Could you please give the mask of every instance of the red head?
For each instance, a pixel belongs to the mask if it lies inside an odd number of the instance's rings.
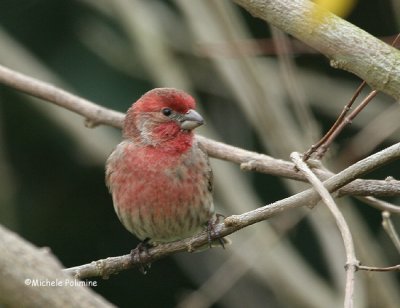
[[[203,124],[203,119],[195,110],[195,102],[193,98],[185,92],[171,88],[157,88],[147,92],[136,102],[132,106],[128,111],[125,119],[123,132],[125,137],[131,139],[144,145],[152,145],[154,146],[166,141],[171,140],[181,135],[191,135],[191,130]]]

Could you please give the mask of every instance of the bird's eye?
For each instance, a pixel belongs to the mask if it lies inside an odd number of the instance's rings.
[[[163,108],[162,111],[163,115],[168,116],[170,116],[172,114],[172,110],[169,108]]]

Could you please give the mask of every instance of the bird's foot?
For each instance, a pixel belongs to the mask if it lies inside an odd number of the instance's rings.
[[[224,249],[225,249],[225,244],[229,244],[231,242],[230,241],[222,237],[220,237],[219,232],[215,230],[215,226],[219,223],[221,218],[224,219],[225,217],[224,215],[216,213],[214,217],[209,220],[207,225],[208,243],[210,248],[214,247],[216,242]],[[214,236],[215,240],[212,239]]]
[[[135,259],[135,254],[139,260],[139,271],[143,274],[145,275],[151,267],[151,263],[147,263],[142,260],[142,254],[146,254],[146,260],[149,255],[147,250],[152,247],[150,243],[149,242],[150,238],[147,238],[140,243],[139,243],[135,249],[132,249],[130,253],[132,261],[136,260]]]

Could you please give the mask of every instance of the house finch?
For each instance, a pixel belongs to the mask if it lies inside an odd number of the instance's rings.
[[[212,178],[212,171],[209,164],[208,156],[194,138],[193,129],[203,124],[203,119],[199,113],[195,111],[195,100],[185,92],[170,88],[158,88],[145,93],[127,112],[123,129],[124,140],[117,146],[108,159],[106,165],[106,181],[113,198],[114,208],[122,224],[142,241],[152,244],[168,242],[185,238],[193,235],[215,218],[212,194],[213,189]]]

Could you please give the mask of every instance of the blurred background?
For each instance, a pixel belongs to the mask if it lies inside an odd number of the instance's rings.
[[[0,0],[0,64],[53,84],[104,106],[124,112],[141,95],[151,88],[166,86],[183,89],[195,96],[208,124],[197,132],[223,142],[287,160],[291,151],[304,151],[330,127],[361,81],[349,73],[330,68],[328,60],[303,44],[249,14],[229,0],[57,0]],[[121,139],[120,131],[109,127],[85,128],[81,117],[70,112],[0,85],[0,222],[36,245],[49,247],[67,268],[111,256],[126,254],[139,243],[119,222],[114,212],[111,198],[104,184],[104,163],[113,148]],[[225,250],[217,249],[195,254],[184,253],[158,261],[145,276],[134,269],[99,281],[95,290],[117,306],[168,307],[341,307],[343,297],[345,260],[342,242],[334,221],[323,205],[312,209],[296,209],[245,229],[231,236],[233,244]],[[400,107],[389,97],[379,95],[331,147],[325,162],[332,170],[337,171],[381,148],[399,141]],[[308,186],[267,175],[239,171],[239,166],[213,159],[217,211],[226,215],[243,213],[288,196]],[[338,201],[351,228],[357,247],[357,257],[366,265],[386,266],[399,263],[399,254],[381,226],[381,212],[347,197]],[[400,7],[397,0],[376,1],[364,0],[341,12],[344,18],[374,35],[390,42],[399,31]],[[397,307],[400,300],[399,274],[358,272],[356,287],[356,307]],[[399,162],[368,176],[380,179],[400,174]],[[393,216],[394,223],[400,230],[400,219]]]

